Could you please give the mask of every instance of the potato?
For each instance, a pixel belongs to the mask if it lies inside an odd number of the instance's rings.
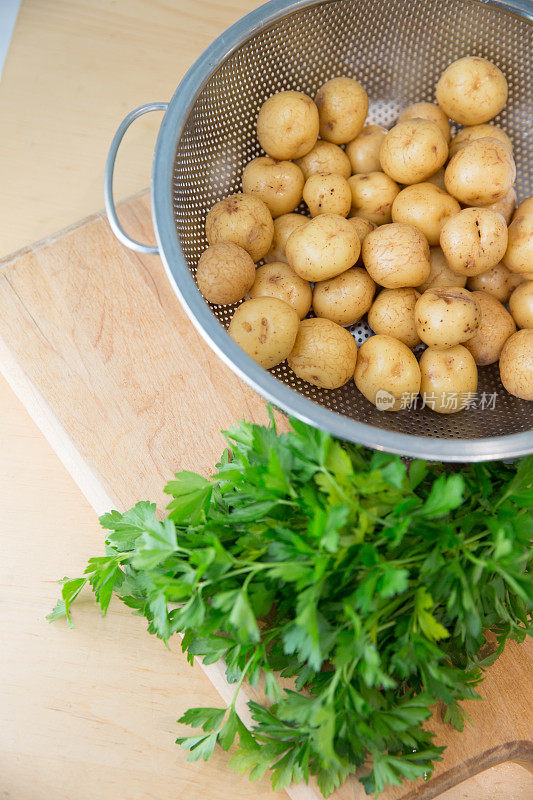
[[[349,142],[357,137],[364,125],[368,110],[368,96],[361,84],[357,80],[347,77],[337,77],[326,82],[318,91],[315,98],[315,102],[318,109],[320,121],[320,135],[322,139],[337,144],[341,144]]]
[[[533,214],[533,195],[530,195],[523,200],[518,206],[515,213],[515,216],[526,214]]]
[[[271,246],[264,258],[265,262],[287,262],[285,248],[287,240],[291,233],[297,228],[309,222],[309,218],[303,215],[294,213],[280,215],[274,221],[274,232]]]
[[[423,232],[431,246],[439,245],[440,233],[443,224],[450,217],[458,213],[461,209],[460,205],[457,200],[431,183],[425,182],[408,186],[397,194],[392,206],[392,221],[401,222],[413,225]]]
[[[458,273],[469,277],[478,275],[493,267],[501,261],[505,253],[507,245],[507,227],[501,214],[485,208],[466,208],[447,220],[442,227],[440,238],[440,245],[451,268]]]
[[[473,206],[488,205],[502,199],[512,187],[516,177],[516,167],[510,151],[503,143],[496,139],[490,138],[484,138],[472,142],[459,150],[451,159],[445,171],[445,186],[448,193],[455,197],[463,204]]]
[[[472,291],[483,291],[494,297],[502,303],[506,303],[509,299],[512,292],[523,280],[522,276],[516,275],[509,271],[501,262],[489,270],[467,279],[467,288]]]
[[[287,358],[293,347],[297,335],[299,320],[297,312],[283,301],[274,297],[258,297],[244,302],[236,309],[228,328],[228,332],[231,337],[249,356],[266,369],[272,368]]]
[[[312,302],[314,314],[318,317],[328,319],[342,326],[348,326],[360,320],[370,307],[373,299],[376,287],[374,282],[364,268],[352,268],[331,279],[315,283]]]
[[[346,145],[346,154],[349,159],[351,166],[351,172],[355,174],[381,171],[381,166],[379,155],[381,144],[384,138],[387,133],[387,129],[379,125],[367,125],[362,130],[358,136]]]
[[[332,173],[315,173],[308,178],[303,189],[303,198],[309,208],[312,218],[324,213],[337,214],[346,217],[351,207],[351,192],[350,187],[346,179],[340,175]]]
[[[377,228],[365,237],[362,248],[363,262],[371,277],[380,285],[390,289],[405,287],[415,287],[426,281],[430,273],[429,250],[428,242],[422,233],[415,227],[404,223],[392,223]]]
[[[518,274],[523,274],[530,273],[533,269],[533,213],[521,213],[515,216],[508,230],[508,244],[505,254],[502,259],[505,266],[511,271]]]
[[[499,367],[502,384],[509,393],[524,400],[533,401],[533,329],[522,329],[513,334],[506,342],[500,354]]]
[[[449,152],[450,158],[464,146],[476,140],[486,138],[495,138],[499,140],[508,147],[511,152],[513,152],[513,146],[509,137],[502,129],[495,125],[491,124],[480,124],[466,127],[459,131],[450,143]]]
[[[400,288],[398,289],[385,289],[381,291],[373,303],[368,313],[368,324],[376,334],[383,334],[392,336],[411,348],[420,344],[420,339],[417,333],[415,322],[415,305],[421,294],[413,288]]]
[[[247,164],[243,172],[242,183],[243,193],[258,197],[265,203],[274,218],[292,211],[301,202],[304,183],[304,177],[300,168],[295,164],[289,161],[276,161],[269,157],[257,157]]]
[[[486,206],[482,206],[499,213],[503,216],[507,225],[509,225],[514,209],[515,209],[517,197],[515,189],[512,187],[507,194],[499,200]]]
[[[432,175],[426,179],[426,182],[431,183],[444,191],[445,191],[444,174],[445,176],[445,169],[446,168],[442,167],[438,170]]]
[[[519,328],[526,328],[533,329],[533,279],[523,283],[516,288],[511,295],[509,301],[509,307],[513,318]]]
[[[274,230],[273,221],[268,207],[259,198],[244,194],[236,194],[216,203],[208,212],[205,223],[207,241],[211,245],[221,242],[231,242],[243,248],[249,253],[253,261],[257,262],[265,256],[271,246]]]
[[[463,344],[469,350],[478,366],[484,366],[494,363],[499,360],[500,353],[507,339],[517,330],[513,318],[501,303],[490,295],[482,291],[472,292],[481,314],[478,327],[473,337]]]
[[[377,225],[381,225],[392,221],[391,210],[392,204],[400,189],[398,185],[387,175],[382,172],[372,172],[354,175],[348,179],[352,197],[351,202],[352,206],[351,211],[351,216],[361,216],[371,221]]]
[[[477,389],[478,375],[477,368],[473,357],[466,347],[460,344],[447,349],[428,347],[423,353],[420,359],[421,383],[420,393],[426,405],[437,413],[446,414],[455,413],[467,407]]]
[[[397,411],[409,404],[418,393],[420,386],[420,370],[416,358],[408,347],[400,341],[390,336],[377,334],[366,340],[359,349],[354,377],[356,386],[363,395],[380,410]]]
[[[415,311],[416,330],[421,340],[429,346],[434,347],[448,348],[469,340],[474,335],[478,328],[481,316],[481,311],[473,295],[465,289],[460,287],[440,287],[426,290],[416,302]]]
[[[304,320],[300,323],[295,343],[288,359],[289,366],[299,378],[321,388],[330,389],[335,389],[345,384],[353,374],[357,358],[357,347],[354,339],[348,331],[328,319],[313,318]]]
[[[360,241],[361,245],[368,234],[377,227],[375,223],[363,217],[354,216],[356,217],[350,217],[349,220],[355,228]]]
[[[198,262],[196,280],[201,293],[210,302],[216,304],[234,304],[243,298],[252,286],[255,278],[255,264],[247,251],[231,242],[219,242],[208,247],[202,254]]]
[[[257,118],[257,137],[262,148],[272,158],[282,160],[298,159],[309,153],[317,141],[319,129],[319,119],[318,110],[312,99],[302,92],[294,91],[282,91],[268,98],[262,105]]]
[[[255,280],[249,292],[250,298],[263,297],[276,297],[285,302],[295,310],[298,315],[299,319],[303,319],[310,310],[312,298],[312,290],[309,282],[302,279],[284,262],[271,262],[259,267],[255,272]]]
[[[430,250],[430,274],[426,281],[416,288],[421,294],[430,288],[451,287],[465,287],[467,280],[466,276],[455,273],[450,267],[440,247],[432,247]]]
[[[312,174],[321,173],[333,173],[338,174],[347,179],[351,174],[351,170],[350,161],[346,153],[338,146],[330,142],[322,140],[318,140],[312,150],[304,156],[296,161],[296,163],[302,171],[306,181]]]
[[[486,122],[497,115],[504,107],[507,101],[508,88],[506,79],[500,69],[488,60],[475,56],[468,56],[459,59],[448,66],[442,74],[436,86],[436,101],[451,119],[461,124],[470,126]]]
[[[353,225],[340,215],[330,214],[322,214],[295,230],[289,237],[286,246],[286,254],[288,262],[298,275],[306,280],[313,281],[327,280],[347,270],[357,262],[361,247],[358,235]]]
[[[448,144],[450,143],[451,137],[450,123],[448,117],[438,105],[428,102],[418,102],[407,107],[401,114],[398,120],[400,122],[413,118],[430,120],[437,124]]]
[[[436,172],[439,168],[443,166],[448,156],[448,146],[446,140],[437,124],[429,120],[417,119],[409,119],[399,123],[388,132],[382,143],[380,151],[380,159],[383,171],[398,183],[412,184],[424,181]]]

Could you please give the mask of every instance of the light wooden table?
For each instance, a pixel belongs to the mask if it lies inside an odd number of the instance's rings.
[[[115,604],[104,621],[91,604],[78,607],[75,631],[47,624],[43,618],[55,601],[58,555],[76,575],[88,556],[100,551],[102,538],[91,507],[5,382],[0,379],[0,640],[3,646],[0,658],[0,797],[18,800],[136,800],[209,797],[220,800],[274,797],[266,781],[251,788],[246,779],[227,772],[222,755],[206,765],[189,764],[173,743],[178,715],[189,705],[218,705],[219,698],[201,670],[190,668],[144,633],[142,622]],[[118,122],[128,110],[149,100],[168,99],[188,66],[215,36],[245,12],[259,4],[251,0],[143,0],[28,0],[24,1],[0,87],[0,256],[9,253],[94,211],[102,205],[103,169],[107,148]],[[141,118],[128,134],[118,163],[117,194],[124,197],[148,185],[152,149],[159,120],[156,114]],[[440,800],[527,800],[526,772],[514,765],[503,765],[443,796]]]

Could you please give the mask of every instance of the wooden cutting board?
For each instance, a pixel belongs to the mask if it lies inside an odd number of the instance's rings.
[[[103,215],[97,214],[0,262],[0,368],[99,514],[113,506],[123,510],[142,498],[165,504],[162,487],[175,470],[189,469],[209,474],[225,443],[220,431],[243,417],[264,423],[267,418],[264,402],[213,355],[183,312],[167,280],[159,257],[140,255],[122,247],[113,236]],[[533,648],[510,644],[480,688],[485,702],[464,703],[473,722],[461,735],[441,722],[437,711],[430,723],[439,743],[448,745],[443,759],[428,782],[408,783],[383,793],[382,800],[429,800],[472,775],[507,760],[533,765],[533,689],[529,678],[533,665]],[[127,230],[140,241],[153,241],[147,192],[122,204],[120,215]],[[202,667],[226,701],[232,694],[218,665]],[[365,796],[360,784],[353,779],[335,793],[336,800],[359,800]],[[299,785],[286,791],[293,800],[317,800],[316,788]]]

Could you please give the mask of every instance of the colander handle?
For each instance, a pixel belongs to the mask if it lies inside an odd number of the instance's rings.
[[[126,246],[136,251],[148,254],[158,254],[158,247],[138,242],[126,234],[119,221],[116,209],[113,193],[113,181],[115,162],[118,149],[127,130],[138,117],[155,110],[167,110],[168,102],[153,102],[132,110],[124,119],[117,130],[110,147],[105,168],[104,194],[106,211],[109,223],[116,237]]]

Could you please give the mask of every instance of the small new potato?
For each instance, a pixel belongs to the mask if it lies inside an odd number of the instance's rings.
[[[355,174],[381,171],[381,165],[379,154],[382,142],[387,133],[387,129],[379,125],[366,125],[357,137],[346,145],[346,153],[351,165],[351,172]]]
[[[481,311],[473,295],[466,289],[459,287],[443,287],[429,289],[416,301],[415,314],[416,329],[419,337],[427,345],[433,347],[448,348],[469,340],[474,335],[478,328],[481,316]]]
[[[523,200],[518,206],[515,213],[515,216],[526,214],[533,214],[533,195],[530,195]]]
[[[521,329],[512,335],[505,344],[500,354],[499,367],[502,384],[509,393],[524,400],[533,401],[533,329]]]
[[[349,158],[342,148],[330,142],[322,140],[318,140],[312,150],[304,156],[296,161],[296,163],[302,171],[306,181],[312,174],[319,173],[333,173],[338,174],[347,179],[351,174],[351,167]]]
[[[287,262],[285,250],[287,240],[291,233],[297,228],[309,222],[309,218],[301,214],[289,213],[277,217],[274,221],[274,229],[272,243],[267,253],[264,257],[265,262]]]
[[[443,414],[457,413],[467,406],[471,400],[472,394],[477,391],[478,375],[477,368],[473,357],[465,346],[459,344],[447,349],[429,347],[424,351],[420,359],[421,383],[420,393],[426,405],[435,412]]]
[[[341,144],[349,142],[357,137],[364,125],[368,110],[368,96],[361,84],[357,80],[347,77],[337,77],[326,82],[318,91],[315,98],[315,102],[319,112],[320,124],[319,132],[322,139],[336,144]]]
[[[375,282],[388,289],[407,287],[417,287],[428,279],[430,273],[429,246],[426,237],[414,226],[402,223],[392,223],[377,228],[365,237],[362,248],[363,262],[368,272]]]
[[[288,365],[299,378],[321,388],[330,389],[335,389],[345,384],[353,374],[357,359],[357,347],[354,339],[346,329],[327,319],[314,318],[301,320],[293,349],[288,358]]]
[[[523,281],[523,277],[510,272],[501,262],[490,269],[475,276],[468,278],[467,283],[467,288],[472,291],[482,291],[493,296],[501,303],[506,303],[509,299],[513,290]]]
[[[274,228],[273,222],[269,209],[261,199],[245,194],[235,194],[223,200],[216,203],[207,214],[205,223],[207,241],[211,245],[221,242],[231,242],[245,249],[250,255],[254,262],[261,260],[267,253],[272,243]]]
[[[350,210],[352,197],[351,190],[347,180],[340,175],[332,173],[315,173],[308,178],[303,189],[303,198],[309,208],[312,217],[327,213],[339,215],[345,217]]]
[[[432,247],[430,250],[430,274],[426,281],[416,288],[421,294],[430,288],[451,287],[465,287],[467,280],[466,276],[455,273],[451,268],[446,259],[440,247]]]
[[[448,146],[445,138],[437,124],[429,120],[419,119],[407,119],[393,127],[384,138],[380,150],[380,160],[383,171],[398,183],[411,184],[425,181],[443,166],[448,156]]]
[[[492,268],[502,260],[507,248],[507,228],[502,215],[487,208],[467,208],[447,219],[442,228],[440,238],[440,245],[451,268],[458,273],[469,277],[478,275]]]
[[[394,200],[400,191],[400,187],[389,176],[382,172],[372,172],[353,175],[348,180],[351,192],[351,216],[362,216],[377,225],[382,225],[392,221],[391,211]]]
[[[203,296],[210,302],[216,304],[234,304],[243,298],[252,286],[255,276],[255,264],[247,251],[231,242],[219,242],[208,247],[201,255],[198,263],[196,276],[198,287]]]
[[[522,212],[515,216],[508,229],[508,242],[506,250],[502,260],[505,266],[511,271],[518,274],[525,274],[533,272],[533,213]]]
[[[259,297],[243,302],[236,310],[229,324],[228,333],[237,344],[253,359],[262,367],[269,369],[275,366],[287,358],[293,347],[297,335],[299,320],[296,311],[283,301],[274,297]]]
[[[372,303],[376,287],[374,282],[365,269],[356,267],[350,269],[331,279],[315,283],[312,304],[316,317],[328,319],[342,326],[349,326],[360,320],[363,315],[368,311]]]
[[[497,201],[484,207],[488,208],[501,214],[504,218],[507,225],[510,223],[516,204],[517,197],[515,189],[512,187],[507,194]]]
[[[442,74],[436,86],[436,101],[451,119],[463,125],[471,126],[486,122],[500,113],[507,101],[508,90],[506,78],[498,67],[486,59],[475,56],[468,56],[457,60],[448,66]]]
[[[461,209],[460,205],[457,200],[430,182],[424,182],[408,186],[397,194],[392,206],[392,221],[401,222],[413,225],[423,232],[431,246],[435,246],[439,244],[441,230],[444,223],[448,218],[458,213]]]
[[[245,194],[256,196],[266,204],[274,218],[290,212],[301,202],[304,185],[304,177],[300,168],[295,164],[289,161],[277,161],[269,157],[257,157],[247,164],[244,170],[242,180],[242,187]]]
[[[319,119],[318,110],[313,100],[304,93],[290,90],[277,93],[268,98],[262,105],[257,118],[257,136],[260,144],[264,151],[274,159],[283,160],[297,159],[306,155],[314,146],[318,138],[319,126]]]
[[[303,319],[310,310],[312,298],[312,290],[309,282],[302,279],[284,262],[271,262],[259,267],[255,272],[255,279],[249,293],[250,298],[263,297],[276,297],[285,302],[295,310],[298,315],[299,319]]]
[[[533,279],[523,283],[516,288],[511,295],[509,301],[509,306],[511,314],[519,328],[526,328],[533,329]]]
[[[499,140],[492,138],[485,138],[475,140],[461,148],[451,159],[446,168],[445,175],[445,185],[447,192],[459,200],[462,204],[473,206],[485,206],[496,202],[504,197],[513,186],[516,176],[516,168],[513,157],[509,149]]]
[[[507,339],[517,330],[513,318],[501,303],[492,296],[482,291],[472,292],[480,312],[479,325],[474,334],[464,345],[472,355],[478,366],[485,366],[497,362],[502,349]]]
[[[348,219],[355,228],[360,241],[361,245],[368,234],[377,227],[375,223],[363,217],[355,216]]]
[[[432,175],[426,179],[426,182],[433,184],[444,191],[446,190],[445,187],[444,177],[445,175],[445,169],[446,168],[442,167],[438,170]]]
[[[418,102],[406,108],[401,114],[398,120],[400,122],[410,119],[416,118],[429,120],[437,124],[448,144],[450,143],[451,137],[450,123],[448,117],[438,105],[428,102]]]
[[[295,230],[288,238],[286,246],[286,255],[289,264],[299,276],[311,282],[325,280],[340,274],[356,264],[361,248],[360,241],[354,226],[342,216],[333,214],[321,214]]]
[[[385,289],[381,291],[373,303],[368,313],[368,324],[375,333],[389,335],[397,339],[410,348],[417,346],[420,342],[415,323],[415,305],[420,296],[419,292],[412,288],[400,288],[398,289]]]
[[[388,335],[376,334],[365,341],[359,349],[354,377],[356,386],[363,395],[380,410],[397,411],[409,403],[419,392],[421,379],[419,365],[411,350],[402,342]]]
[[[513,146],[509,137],[502,129],[495,125],[491,124],[481,124],[466,127],[459,131],[450,143],[449,152],[449,158],[453,157],[460,149],[475,140],[486,138],[494,138],[499,140],[508,147],[512,154]]]

